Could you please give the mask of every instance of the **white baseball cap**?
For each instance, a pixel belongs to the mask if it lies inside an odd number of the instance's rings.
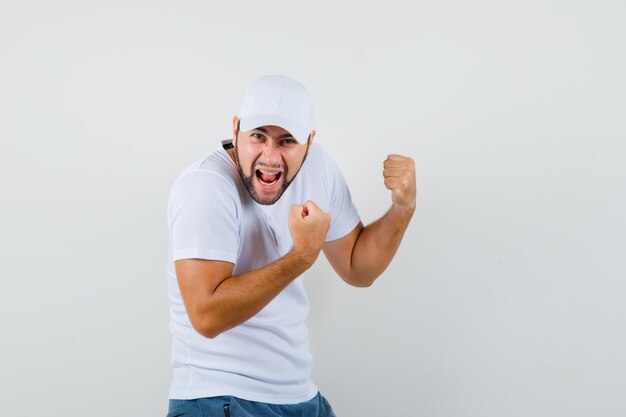
[[[295,80],[283,75],[266,75],[254,81],[247,91],[239,115],[241,131],[249,131],[262,126],[274,125],[284,128],[300,142],[305,143],[313,127],[313,106],[312,99],[305,87]]]

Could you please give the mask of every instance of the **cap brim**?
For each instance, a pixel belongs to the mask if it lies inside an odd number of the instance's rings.
[[[253,115],[242,117],[240,121],[240,131],[249,131],[262,126],[278,126],[288,131],[298,142],[303,143],[307,140],[311,130],[290,119],[275,115]]]

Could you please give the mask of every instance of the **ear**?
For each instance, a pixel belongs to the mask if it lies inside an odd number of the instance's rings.
[[[311,146],[313,143],[313,142],[316,132],[315,130],[312,130],[309,139],[309,143],[307,155],[309,151],[310,153]]]
[[[233,140],[233,144],[236,145],[237,131],[239,120],[237,116],[233,116],[233,123],[232,127],[233,135],[232,133]]]

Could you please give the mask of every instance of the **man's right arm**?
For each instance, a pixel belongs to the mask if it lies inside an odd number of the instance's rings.
[[[195,330],[205,337],[212,338],[250,319],[277,296],[288,284],[304,272],[313,264],[322,248],[330,222],[330,216],[322,211],[313,202],[309,201],[302,205],[292,205],[289,217],[289,228],[293,242],[293,249],[283,257],[261,268],[238,275],[232,276],[234,264],[222,261],[198,259],[184,259],[175,261],[177,277],[182,296],[188,315]]]

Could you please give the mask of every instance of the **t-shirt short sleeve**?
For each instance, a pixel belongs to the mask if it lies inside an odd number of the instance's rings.
[[[326,171],[327,185],[330,197],[329,212],[331,216],[331,224],[325,240],[330,241],[338,239],[345,236],[355,228],[360,221],[360,217],[356,208],[352,200],[350,192],[342,173],[336,163],[332,160],[328,154],[324,153]]]
[[[238,227],[238,207],[236,202],[238,197],[236,191],[226,178],[212,172],[196,170],[184,174],[178,178],[171,189],[168,207],[168,219],[170,238],[173,260],[188,259],[194,258],[225,261],[235,263],[239,249],[240,243]]]

